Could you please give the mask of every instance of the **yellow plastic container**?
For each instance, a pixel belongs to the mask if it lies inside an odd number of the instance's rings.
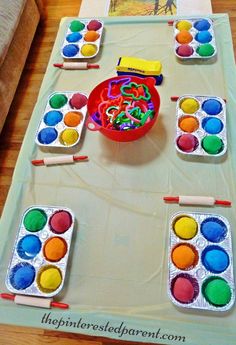
[[[156,60],[157,61],[151,60],[146,60],[134,57],[120,57],[120,58],[116,67],[117,72],[138,73],[147,76],[153,75],[151,76],[157,76],[161,74],[162,69],[162,65],[160,61]]]

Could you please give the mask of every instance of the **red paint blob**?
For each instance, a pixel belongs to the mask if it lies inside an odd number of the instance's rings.
[[[76,109],[80,109],[86,105],[88,100],[86,96],[80,93],[75,93],[72,97],[69,102],[71,107]]]
[[[196,137],[194,135],[190,134],[184,134],[180,136],[179,136],[177,140],[177,144],[180,150],[187,153],[192,152],[196,149],[198,145],[198,141]]]
[[[100,22],[96,20],[91,20],[87,26],[87,27],[88,30],[92,30],[96,31],[100,29],[102,26],[101,22]]]
[[[72,223],[72,218],[69,212],[65,211],[58,211],[53,214],[49,221],[49,225],[50,225],[52,231],[55,233],[61,234],[67,231],[70,227]]]
[[[173,295],[176,300],[182,303],[189,303],[193,301],[195,293],[193,284],[190,279],[183,277],[178,277],[175,281],[173,285],[172,290]]]
[[[187,44],[182,44],[182,45],[178,47],[176,52],[177,52],[178,55],[184,57],[188,57],[192,55],[193,53],[193,48]]]

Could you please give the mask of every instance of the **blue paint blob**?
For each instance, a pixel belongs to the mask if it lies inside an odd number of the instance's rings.
[[[195,37],[196,40],[201,43],[208,43],[212,40],[212,36],[210,32],[208,31],[200,31],[200,33],[199,31]]]
[[[218,246],[208,246],[203,250],[201,259],[204,266],[207,270],[211,272],[216,274],[221,273],[225,271],[229,265],[229,257],[225,250],[222,248]]]
[[[227,232],[227,228],[224,222],[219,219],[214,217],[210,217],[210,218],[205,219],[201,224],[200,230],[202,234],[207,240],[212,242],[214,243],[218,243],[224,240],[226,236]]]
[[[44,116],[44,121],[46,125],[50,126],[54,126],[59,123],[62,119],[63,118],[63,114],[61,112],[57,111],[51,111],[47,112]]]
[[[58,135],[57,131],[53,128],[48,127],[41,130],[38,134],[38,139],[41,144],[49,144],[56,140],[56,139]]]
[[[194,28],[195,28],[199,31],[204,31],[209,29],[211,25],[210,24],[208,20],[204,19],[200,20],[194,23]]]
[[[222,110],[222,105],[218,100],[214,99],[209,99],[205,101],[202,106],[203,111],[204,111],[209,115],[215,115],[219,114]]]
[[[77,47],[75,44],[70,44],[63,47],[63,52],[64,56],[68,57],[72,57],[76,55],[79,51],[78,45]]]
[[[206,117],[208,118],[204,118],[202,122],[202,126],[205,131],[210,134],[217,134],[221,132],[223,128],[223,124],[221,120],[217,118],[211,117]]]
[[[39,238],[37,236],[33,235],[27,235],[22,238],[21,239],[18,244],[17,249],[18,254],[22,259],[26,259],[26,260],[34,258],[40,251],[41,249],[41,242]]]
[[[31,265],[27,263],[20,263],[13,267],[13,268],[10,274],[10,282],[13,287],[17,290],[22,290],[28,288],[33,282],[35,278],[35,268]]]
[[[66,36],[66,40],[71,43],[79,41],[82,37],[82,35],[78,32],[74,32]]]

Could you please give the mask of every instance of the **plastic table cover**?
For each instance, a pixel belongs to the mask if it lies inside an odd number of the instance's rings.
[[[236,202],[235,180],[236,176],[236,144],[234,139],[236,102],[236,77],[229,20],[226,14],[213,15],[218,53],[217,60],[210,61],[182,63],[176,60],[173,49],[173,28],[166,23],[172,18],[140,17],[104,18],[105,31],[100,52],[95,59],[101,66],[100,70],[70,71],[53,68],[51,64],[61,61],[60,49],[70,18],[64,18],[61,23],[49,63],[16,166],[12,183],[1,220],[0,237],[0,291],[6,291],[5,276],[23,210],[32,205],[53,205],[70,207],[74,212],[77,221],[73,239],[65,285],[57,299],[70,304],[70,310],[55,309],[47,310],[32,307],[18,306],[8,301],[0,300],[0,322],[5,323],[75,332],[124,340],[166,344],[186,343],[190,345],[227,345],[235,343],[236,331],[235,327],[236,317],[235,307],[228,313],[210,313],[202,311],[178,309],[172,304],[167,295],[169,221],[174,212],[181,211],[198,211],[221,214],[227,218],[231,225],[235,250],[236,215],[233,208],[209,208],[185,207],[163,204],[163,195],[210,195]],[[31,166],[31,160],[62,153],[51,149],[45,152],[39,149],[34,142],[36,131],[49,94],[54,91],[78,90],[89,93],[98,83],[115,75],[115,65],[121,55],[137,56],[148,59],[159,59],[163,65],[164,83],[157,88],[161,96],[160,114],[155,125],[146,136],[135,142],[119,143],[108,140],[100,132],[92,132],[84,128],[83,137],[79,145],[72,153],[88,154],[89,162],[62,166],[38,167]],[[228,150],[226,155],[220,158],[183,157],[177,154],[174,144],[175,128],[175,103],[170,101],[170,96],[187,94],[216,95],[227,99]]]

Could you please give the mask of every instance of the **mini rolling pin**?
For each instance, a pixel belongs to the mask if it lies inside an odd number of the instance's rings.
[[[80,156],[66,155],[64,156],[48,157],[38,160],[32,160],[31,163],[36,166],[49,165],[64,164],[68,164],[73,163],[79,161],[83,161],[88,160],[88,156]]]
[[[66,62],[62,63],[54,63],[54,65],[52,66],[57,67],[62,69],[71,70],[81,70],[94,69],[98,69],[100,66],[97,64],[90,64],[86,62]]]
[[[207,196],[181,196],[175,197],[171,196],[167,196],[163,198],[165,202],[177,203],[180,205],[194,205],[211,206],[218,205],[227,206],[231,206],[231,202],[226,200],[218,200],[213,197]]]
[[[19,295],[15,295],[7,293],[1,293],[0,296],[1,298],[13,301],[17,304],[31,306],[39,307],[44,308],[50,308],[52,307],[64,309],[68,309],[69,307],[69,305],[64,303],[59,302],[55,302],[50,298],[35,297],[29,296]]]

